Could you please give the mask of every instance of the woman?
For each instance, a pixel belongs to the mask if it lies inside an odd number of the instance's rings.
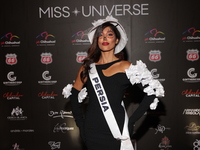
[[[131,134],[133,125],[145,112],[150,106],[153,110],[156,107],[158,100],[155,96],[164,96],[164,91],[162,86],[158,81],[153,79],[145,64],[138,60],[136,65],[132,65],[130,62],[119,59],[116,55],[118,53],[124,48],[127,42],[127,37],[124,29],[120,23],[116,19],[109,15],[106,19],[101,19],[93,23],[93,28],[89,31],[88,35],[91,45],[88,51],[88,57],[84,59],[83,64],[80,69],[73,85],[67,85],[63,90],[63,94],[66,98],[70,96],[72,106],[72,110],[76,123],[80,130],[81,135],[88,149],[89,150],[133,150],[133,147],[131,143],[129,134]],[[145,97],[137,109],[128,120],[122,99],[125,91],[130,84],[137,84],[145,93]],[[80,106],[82,101],[86,96],[88,92],[89,102],[84,119]]]

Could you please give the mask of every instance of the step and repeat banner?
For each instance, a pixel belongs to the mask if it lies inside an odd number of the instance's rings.
[[[72,83],[81,64],[83,59],[87,56],[87,50],[90,44],[87,35],[88,31],[92,26],[91,22],[95,20],[104,18],[108,15],[112,15],[119,20],[126,30],[129,40],[127,45],[123,52],[125,58],[134,64],[137,60],[141,60],[146,63],[154,78],[159,80],[163,85],[165,89],[165,97],[161,99],[157,109],[152,111],[148,110],[135,125],[133,141],[137,150],[200,150],[200,62],[199,58],[200,44],[199,0],[193,0],[189,1],[159,0],[111,0],[96,1],[86,0],[82,1],[56,0],[38,0],[30,1],[21,0],[9,1],[3,0],[0,6],[1,15],[0,32],[0,77],[1,81],[0,88],[0,136],[1,134],[0,146],[0,150],[84,150],[86,149],[79,136],[79,131],[75,124],[69,99],[64,99],[62,92],[63,87],[69,83]],[[129,115],[135,110],[140,102],[140,91],[134,86],[129,88],[124,96],[127,110]],[[84,104],[84,110],[87,106],[88,98]]]

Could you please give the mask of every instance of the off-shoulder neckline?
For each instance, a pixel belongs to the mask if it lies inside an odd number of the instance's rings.
[[[118,60],[114,60],[114,61],[103,64],[97,64],[95,63],[96,66],[102,66],[107,65],[121,61],[123,60],[121,59],[116,59]]]

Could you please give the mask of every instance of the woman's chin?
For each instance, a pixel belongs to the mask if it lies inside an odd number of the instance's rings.
[[[101,49],[102,52],[107,52],[114,51],[114,49]]]

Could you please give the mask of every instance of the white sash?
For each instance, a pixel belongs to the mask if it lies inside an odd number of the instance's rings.
[[[103,85],[97,72],[96,67],[94,63],[93,63],[90,65],[91,69],[89,74],[90,78],[92,84],[97,97],[101,108],[105,118],[114,138],[118,140],[121,140],[121,146],[120,150],[134,150],[132,143],[129,136],[128,127],[128,116],[125,109],[123,101],[122,100],[122,105],[124,108],[125,114],[125,118],[123,130],[122,136],[120,131],[113,113],[111,108],[105,91]]]

